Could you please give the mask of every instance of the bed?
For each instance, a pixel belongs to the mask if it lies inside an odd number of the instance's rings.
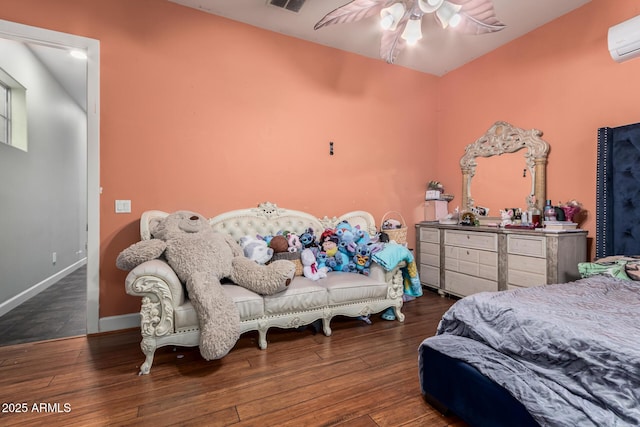
[[[631,215],[629,201],[634,202],[640,188],[634,174],[640,178],[640,161],[629,162],[630,155],[637,159],[640,152],[640,124],[616,128],[602,128],[598,134],[598,190],[596,253],[598,261],[582,265],[583,279],[573,282],[498,292],[479,293],[457,301],[441,319],[435,336],[425,339],[418,348],[419,378],[422,394],[427,401],[442,412],[452,412],[472,426],[640,426],[640,260],[629,257],[610,257],[614,255],[640,255],[640,221],[623,221]]]

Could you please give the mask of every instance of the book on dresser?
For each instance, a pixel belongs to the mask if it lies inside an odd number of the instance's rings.
[[[442,295],[448,294],[461,297],[484,291],[499,291],[555,283],[562,283],[579,279],[578,263],[586,261],[586,231],[574,229],[566,230],[541,230],[509,229],[483,226],[473,227],[424,222],[416,224],[416,254],[421,283],[426,287],[436,290]]]

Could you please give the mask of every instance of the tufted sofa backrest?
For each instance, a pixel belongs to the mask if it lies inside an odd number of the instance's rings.
[[[376,232],[376,224],[372,215],[364,211],[353,211],[338,217],[331,217],[317,218],[310,214],[299,211],[280,208],[273,203],[265,202],[254,208],[235,210],[223,213],[210,219],[210,224],[215,231],[230,234],[237,242],[244,236],[260,236],[274,235],[278,232],[286,230],[300,235],[311,227],[318,238],[326,228],[334,228],[340,221],[347,220],[351,226],[359,226],[373,236]],[[143,212],[140,222],[141,240],[147,240],[151,238],[150,227],[153,222],[166,217],[169,213],[156,210]]]

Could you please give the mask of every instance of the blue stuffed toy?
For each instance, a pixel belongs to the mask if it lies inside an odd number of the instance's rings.
[[[359,244],[356,249],[356,252],[353,259],[357,270],[360,273],[367,276],[369,275],[369,268],[371,264],[371,250],[368,244]]]
[[[355,253],[356,247],[356,237],[350,224],[346,221],[343,221],[336,226],[335,233],[338,239],[338,250],[343,253],[347,255],[348,258],[352,258]]]
[[[311,249],[316,257],[317,259],[319,252],[320,246],[315,236],[313,228],[308,228],[298,237],[302,245],[303,249]]]

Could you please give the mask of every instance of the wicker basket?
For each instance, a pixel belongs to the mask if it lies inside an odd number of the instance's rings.
[[[298,276],[303,276],[303,266],[301,260],[301,252],[299,251],[297,252],[288,252],[274,253],[270,261],[269,262],[280,260],[287,260],[291,261],[295,264],[296,268],[295,275]]]
[[[389,211],[383,215],[381,222],[380,230],[388,235],[390,241],[394,241],[399,244],[407,244],[407,229],[406,223],[403,217],[399,212],[395,211]],[[401,226],[400,228],[384,228],[382,226],[387,219],[391,218],[392,215],[396,215],[399,219]]]

